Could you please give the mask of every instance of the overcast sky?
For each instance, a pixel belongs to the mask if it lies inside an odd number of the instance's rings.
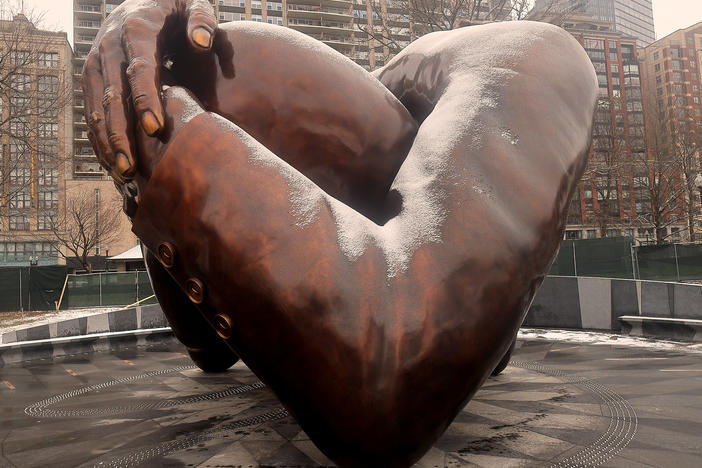
[[[678,29],[690,26],[702,20],[702,0],[653,0],[654,19],[657,38],[661,38]],[[33,9],[37,12],[45,12],[43,26],[47,29],[66,30],[72,43],[72,0],[24,0],[25,9],[29,10]],[[19,6],[22,0],[8,0],[16,2]]]

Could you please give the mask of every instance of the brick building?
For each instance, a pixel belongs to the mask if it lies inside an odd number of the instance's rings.
[[[649,125],[652,129],[651,136],[657,139],[651,142],[653,150],[657,147],[679,166],[678,181],[683,212],[675,215],[688,216],[698,231],[702,231],[702,221],[699,217],[699,195],[693,181],[700,172],[700,151],[702,141],[702,21],[687,28],[678,30],[658,40],[639,52],[640,63],[645,72],[647,93],[650,104]],[[696,239],[689,239],[689,234],[685,234],[686,240],[700,240],[699,233],[695,235]]]
[[[592,16],[571,16],[563,25],[584,47],[595,68],[600,88],[598,105],[593,132],[593,141],[588,168],[571,202],[566,231],[566,238],[573,239],[626,235],[643,242],[652,241],[655,234],[648,219],[651,204],[650,195],[637,181],[636,170],[648,160],[645,90],[639,65],[636,38],[611,30],[609,23],[595,20]],[[669,226],[668,234],[674,234],[683,226],[679,223]]]
[[[3,45],[0,57],[0,104],[2,113],[0,136],[2,147],[0,158],[0,265],[57,264],[58,257],[51,227],[65,207],[65,162],[71,150],[70,65],[72,53],[65,32],[54,32],[37,29],[24,15],[18,14],[11,20],[0,20],[0,39]]]

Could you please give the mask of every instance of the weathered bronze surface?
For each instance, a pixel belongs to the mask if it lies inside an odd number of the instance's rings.
[[[240,22],[217,27],[208,1],[174,1],[125,3],[108,17],[86,63],[83,76],[90,136],[101,163],[111,171],[126,197],[125,207],[144,246],[153,286],[175,332],[201,367],[221,371],[238,356],[267,383],[323,452],[342,466],[409,466],[429,448],[505,355],[558,247],[569,197],[584,168],[597,89],[595,75],[586,54],[568,34],[553,26],[531,23],[487,25],[425,36],[413,43],[373,76],[306,36],[287,29]]]

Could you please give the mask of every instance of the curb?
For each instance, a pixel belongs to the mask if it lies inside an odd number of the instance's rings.
[[[160,328],[169,326],[159,304],[154,304],[123,309],[76,318],[7,332],[0,335],[0,345],[21,342],[32,341],[115,332],[130,331]]]
[[[100,333],[86,335],[18,342],[0,345],[0,368],[10,364],[40,360],[50,360],[61,357],[104,351],[114,351],[127,348],[138,347],[177,341],[172,331],[169,327],[138,330]]]

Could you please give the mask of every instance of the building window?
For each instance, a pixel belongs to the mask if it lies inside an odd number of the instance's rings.
[[[236,21],[242,20],[242,15],[239,13],[224,12],[220,12],[219,15],[219,19],[221,22],[225,22]]]
[[[682,70],[682,61],[680,60],[672,60],[672,66],[673,70]]]
[[[38,125],[38,134],[39,138],[58,138],[58,123],[54,122],[40,122]]]
[[[681,72],[673,72],[673,81],[681,82],[684,81],[683,78],[683,73]]]
[[[604,51],[592,50],[586,50],[587,53],[591,60],[591,61],[595,62],[597,61],[604,62],[605,60],[605,55]]]
[[[29,226],[29,220],[27,216],[23,214],[11,214],[10,217],[10,222],[9,224],[10,230],[17,231],[28,231],[30,227]]]
[[[38,52],[38,66],[42,67],[46,67],[57,68],[59,64],[59,54],[54,52]]]
[[[47,209],[58,208],[58,191],[42,191],[38,193],[38,204],[39,208]]]
[[[659,58],[659,53],[657,50],[655,53],[654,51],[653,58],[654,60],[658,60]]]
[[[10,53],[10,60],[12,64],[21,66],[28,65],[31,59],[31,55],[30,51],[12,50]]]
[[[589,49],[597,49],[604,50],[605,47],[604,40],[600,39],[585,38],[584,41],[584,48]]]
[[[58,157],[58,142],[54,139],[55,140],[47,139],[39,139],[37,146],[37,161],[42,163],[53,162],[57,161]]]
[[[48,187],[54,186],[58,185],[58,168],[39,168],[38,173],[38,185]]]
[[[589,239],[593,239],[597,237],[596,232],[598,232],[594,229],[588,229],[586,232],[586,238]]]
[[[57,76],[47,75],[41,75],[37,77],[37,83],[38,85],[37,90],[39,94],[44,95],[54,95],[58,93],[59,80]]]
[[[30,208],[31,200],[30,194],[25,192],[18,192],[13,195],[10,200],[10,208],[15,209],[25,209]]]
[[[654,65],[654,68],[656,72],[660,72],[661,69],[660,64],[661,63],[658,63]]]
[[[38,219],[37,230],[51,230],[54,225],[56,225],[57,220],[57,216],[55,212],[40,212],[38,215]]]
[[[656,84],[661,84],[662,80],[660,75],[657,75],[656,78]]]
[[[29,167],[16,167],[10,170],[10,184],[17,186],[23,186],[28,185],[30,180],[31,174]]]

